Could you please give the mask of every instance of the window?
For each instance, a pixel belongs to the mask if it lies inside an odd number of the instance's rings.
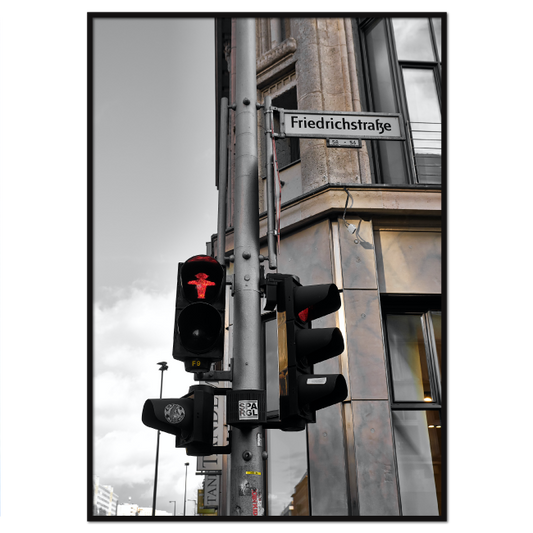
[[[382,296],[382,300],[390,378],[392,419],[397,462],[402,514],[406,516],[420,515],[429,516],[442,514],[442,382],[441,315],[439,297],[390,297]]]
[[[376,112],[401,113],[406,127],[406,141],[374,141],[371,146],[371,155],[376,181],[391,184],[441,184],[442,138],[441,129],[441,95],[442,49],[441,36],[442,20],[438,18],[410,18],[366,20],[361,23],[362,50],[365,57],[366,84],[369,109]]]
[[[275,142],[276,146],[276,152],[279,169],[281,171],[288,166],[300,160],[300,154],[299,139],[294,137],[287,137],[283,138],[277,138]],[[298,107],[297,103],[296,86],[275,97],[272,101],[272,105],[278,108],[290,110],[296,110]],[[274,130],[280,132],[279,113],[274,113]]]
[[[284,432],[280,430],[268,429],[266,433],[266,448],[268,452],[266,489],[268,494],[267,509],[268,516],[310,516],[308,472],[307,431],[289,432]],[[279,411],[279,377],[277,343],[276,313],[263,314],[263,327],[266,368],[267,418],[277,418]]]

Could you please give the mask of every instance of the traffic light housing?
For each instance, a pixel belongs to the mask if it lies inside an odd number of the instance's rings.
[[[224,347],[224,327],[226,275],[224,266],[218,263],[214,258],[204,255],[197,255],[190,258],[184,263],[179,263],[178,272],[174,333],[173,357],[185,363],[185,370],[189,372],[208,371],[213,363],[223,359]]]
[[[142,413],[142,422],[149,427],[176,436],[176,448],[186,448],[187,455],[194,456],[205,456],[222,453],[230,453],[230,446],[214,446],[213,441],[214,397],[215,392],[212,387],[205,385],[191,385],[188,395],[175,399],[150,399],[145,402]]]
[[[347,387],[345,379],[341,374],[327,374],[315,375],[313,365],[341,354],[344,350],[344,341],[341,331],[337,328],[311,328],[312,321],[335,312],[340,308],[341,304],[338,288],[333,284],[302,286],[292,275],[276,274],[267,274],[267,307],[272,307],[274,297],[277,311],[278,353],[280,401],[280,424],[275,426],[287,431],[296,431],[304,429],[307,423],[314,423],[316,419],[316,411],[344,400],[347,395]]]

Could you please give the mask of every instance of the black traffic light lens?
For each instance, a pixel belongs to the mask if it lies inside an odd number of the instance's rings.
[[[215,308],[208,304],[200,303],[196,303],[190,305],[181,312],[178,319],[178,330],[183,346],[191,352],[200,354],[209,351],[218,340],[222,327],[222,319],[220,314]]]

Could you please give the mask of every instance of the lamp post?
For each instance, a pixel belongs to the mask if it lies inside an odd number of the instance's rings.
[[[185,462],[186,472],[185,479],[185,483],[184,502],[184,516],[186,516],[186,502],[187,484],[187,468],[189,465],[188,461],[186,464]]]
[[[176,516],[176,501],[169,501],[169,503],[174,503],[174,511],[173,515]]]
[[[155,469],[154,488],[153,495],[152,516],[155,516],[156,508],[157,484],[158,470],[159,448],[160,435],[160,431],[158,429],[157,436],[156,454],[155,465]],[[166,362],[159,362],[158,365],[160,365],[161,377],[160,395],[160,399],[162,398],[163,382],[163,372],[169,368]]]
[[[187,501],[193,501],[195,505],[195,509],[194,516],[196,516],[197,503],[196,499],[187,499]]]

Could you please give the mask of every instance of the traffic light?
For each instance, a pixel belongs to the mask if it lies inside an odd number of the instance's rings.
[[[224,349],[225,286],[226,282],[225,267],[218,263],[214,258],[204,255],[198,255],[190,258],[184,263],[179,264],[178,273],[174,336],[173,357],[185,363],[185,370],[189,372],[206,371],[210,369],[211,363],[222,360]]]
[[[176,448],[186,448],[187,455],[194,456],[206,456],[218,453],[229,453],[229,446],[214,446],[213,441],[214,396],[215,392],[212,387],[205,385],[193,385],[186,396],[176,399],[150,399],[145,402],[142,414],[142,422],[149,427],[176,436]]]
[[[344,377],[340,374],[315,375],[312,365],[329,359],[342,353],[344,349],[344,340],[341,332],[337,327],[311,329],[311,322],[338,310],[341,304],[338,288],[333,284],[302,286],[292,275],[274,274],[267,274],[267,286],[271,287],[267,294],[267,307],[272,305],[274,296],[277,308],[278,353],[280,401],[280,423],[276,427],[288,431],[297,431],[305,428],[306,423],[316,422],[316,411],[344,400],[347,395],[347,386]]]

